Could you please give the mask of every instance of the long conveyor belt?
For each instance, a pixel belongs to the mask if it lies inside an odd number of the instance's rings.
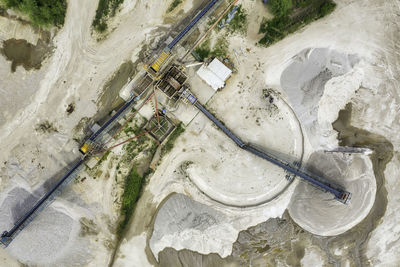
[[[116,119],[129,107],[136,101],[136,97],[132,97],[129,101],[124,104],[111,118],[98,130],[90,136],[89,140],[92,141],[93,141]]]
[[[26,214],[15,223],[12,229],[8,231],[4,231],[1,236],[1,242],[3,246],[7,246],[12,240],[12,238],[36,217],[39,212],[48,205],[61,190],[63,186],[67,185],[76,175],[82,167],[85,159],[79,159],[73,166],[52,188],[52,189],[45,194]],[[133,96],[129,101],[124,104],[101,128],[90,136],[89,141],[95,141],[98,136],[106,130],[109,125],[114,121],[137,100]]]
[[[43,208],[45,208],[61,189],[71,181],[81,169],[85,160],[86,159],[79,159],[74,165],[59,181],[52,189],[48,192],[21,218],[15,223],[11,230],[2,232],[0,241],[3,246],[7,246],[12,240],[14,236],[33,220]],[[185,27],[183,31],[178,34],[168,46],[169,49],[172,49],[204,16],[219,0],[212,0],[191,22],[190,24]],[[133,104],[138,98],[133,97],[123,105],[107,122],[102,125],[102,127],[90,136],[87,142],[95,142],[103,132],[105,132],[110,125]]]
[[[245,145],[240,138],[239,138],[231,132],[228,128],[224,126],[224,124],[217,119],[205,108],[197,101],[194,105],[201,111],[215,124],[230,138],[240,147],[243,148]]]
[[[24,214],[24,216],[19,219],[9,231],[4,231],[1,236],[1,242],[3,246],[7,246],[12,240],[15,235],[20,231],[36,217],[39,213],[42,210],[52,201],[57,194],[61,192],[61,189],[69,183],[75,177],[82,167],[85,160],[83,159],[79,159],[67,173],[53,186],[51,190],[46,193],[28,212]]]
[[[184,30],[177,35],[169,45],[168,43],[168,48],[171,50],[187,33],[191,30],[204,15],[220,0],[212,0],[191,22],[191,23],[184,28]]]
[[[251,153],[272,163],[293,174],[297,176],[326,192],[328,192],[334,195],[335,199],[343,203],[347,203],[350,199],[351,193],[348,192],[333,184],[323,180],[322,178],[318,178],[313,175],[310,175],[289,164],[284,162],[269,154],[261,151],[248,144],[246,144],[238,137],[234,134],[221,122],[204,107],[198,102],[196,97],[192,93],[185,92],[185,97],[217,126],[231,139],[241,148]]]

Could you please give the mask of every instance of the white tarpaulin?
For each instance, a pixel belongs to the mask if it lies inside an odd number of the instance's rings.
[[[208,84],[215,90],[217,90],[224,87],[225,86],[225,82],[229,77],[231,75],[232,71],[221,62],[217,59],[215,58],[208,66],[204,66],[204,64],[197,72],[197,73],[202,80],[203,80]]]

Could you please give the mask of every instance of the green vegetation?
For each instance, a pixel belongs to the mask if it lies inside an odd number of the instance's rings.
[[[194,54],[197,59],[201,61],[203,61],[208,58],[213,57],[226,57],[227,55],[227,50],[229,45],[225,37],[220,37],[215,44],[212,50],[211,48],[210,41],[206,40],[204,43],[199,46],[194,50]]]
[[[165,144],[162,148],[161,151],[161,155],[164,155],[170,151],[173,147],[176,140],[185,130],[182,123],[179,123],[174,130],[170,135],[168,138],[167,142]]]
[[[109,149],[108,151],[107,151],[103,154],[101,158],[98,162],[97,165],[101,165],[102,162],[106,161],[111,152]]]
[[[141,191],[144,181],[143,177],[138,174],[136,167],[133,167],[129,175],[126,179],[125,183],[124,192],[122,196],[122,201],[121,212],[123,219],[118,226],[117,232],[119,236],[120,236],[128,223],[134,211],[135,205],[140,196]]]
[[[195,48],[194,52],[193,53],[196,58],[201,61],[203,61],[210,56],[211,50],[210,46],[210,42],[211,41],[207,40],[202,43],[202,44]]]
[[[222,37],[220,37],[217,41],[215,45],[214,46],[213,50],[210,52],[210,56],[213,57],[226,57],[227,55],[227,50],[229,46],[228,42],[227,42],[226,38]]]
[[[230,22],[230,23],[226,25],[226,27],[231,33],[236,32],[243,34],[245,34],[247,30],[247,15],[241,4],[239,4],[234,17]],[[224,19],[225,21],[229,18],[228,17],[229,12],[225,15]]]
[[[147,121],[145,119],[144,121],[141,125],[137,125],[136,122],[133,127],[128,125],[128,126],[125,127],[123,131],[128,136],[136,136],[142,133],[143,133],[142,127],[143,128]],[[134,135],[131,135],[132,134]]]
[[[264,36],[259,42],[260,45],[268,46],[282,39],[289,34],[297,30],[303,26],[313,21],[323,17],[330,13],[334,10],[336,4],[330,0],[270,0],[268,3],[269,8],[274,15],[274,18],[270,20],[264,20],[260,26],[259,32],[264,34]]]
[[[272,13],[276,16],[279,17],[288,15],[289,11],[292,7],[292,0],[270,0],[268,3]]]
[[[127,159],[128,161],[132,160],[144,149],[148,146],[148,142],[146,142],[150,139],[145,135],[141,135],[141,136],[134,140],[133,140],[128,143],[124,145],[124,149],[127,153]]]
[[[179,5],[184,1],[182,0],[173,0],[173,2],[172,2],[167,10],[168,13],[171,12]]]
[[[144,132],[143,129],[147,122],[147,119],[142,117],[139,118],[141,119],[135,118],[134,124],[133,121],[133,119],[130,119],[127,125],[123,128],[122,132],[126,135],[127,138],[130,137],[138,136]],[[121,136],[121,132],[115,137],[120,138]]]
[[[4,3],[7,8],[13,8],[22,12],[28,15],[30,19],[35,25],[42,26],[49,26],[53,25],[58,26],[62,26],[64,23],[67,5],[66,0],[0,0],[0,2]]]
[[[107,22],[108,18],[115,16],[118,7],[122,4],[124,0],[99,0],[98,9],[97,7],[95,18],[92,24],[94,28],[97,32],[103,32],[107,30]]]

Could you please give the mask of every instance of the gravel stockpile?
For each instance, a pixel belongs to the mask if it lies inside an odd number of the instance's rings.
[[[345,205],[333,199],[332,195],[325,193],[318,189],[304,182],[299,183],[292,197],[291,203],[289,206],[289,212],[294,221],[306,230],[317,235],[328,236],[338,235],[348,230],[363,220],[367,215],[374,204],[376,189],[376,183],[371,161],[366,155],[354,155],[350,156],[341,154],[329,154],[322,152],[314,152],[308,161],[312,164],[310,168],[314,173],[323,175],[333,182],[344,187],[348,191],[352,193],[352,197],[349,203]]]

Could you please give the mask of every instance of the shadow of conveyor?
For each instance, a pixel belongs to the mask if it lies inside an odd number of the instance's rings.
[[[268,155],[272,158],[276,159],[281,162],[289,164],[292,167],[298,170],[304,171],[304,168],[302,168],[303,162],[303,156],[304,152],[302,151],[300,156],[291,155],[286,153],[283,153],[279,151],[264,147],[258,144],[250,143],[247,144],[250,146],[256,148],[256,149],[261,151]],[[286,174],[286,179],[291,180],[295,177],[295,175],[285,170]]]
[[[263,152],[273,158],[279,161],[287,164],[291,167],[317,180],[334,188],[340,189],[344,189],[344,184],[340,183],[340,181],[334,180],[327,176],[323,170],[319,168],[321,166],[317,166],[311,162],[303,162],[303,150],[300,157],[296,157],[293,155],[286,154],[269,148],[266,148],[256,144],[249,143],[249,145]],[[296,176],[296,175],[286,170],[285,169],[286,175],[286,179],[292,181]],[[309,184],[321,190],[321,188],[314,184],[309,182],[306,183]]]
[[[6,223],[9,225],[13,225],[12,228],[7,231],[6,229],[2,229],[2,240],[1,238],[2,245],[7,246],[17,234],[45,208],[51,203],[51,202],[74,177],[74,173],[82,166],[83,160],[79,158],[65,166],[44,183],[32,191],[34,192],[29,192],[21,187],[21,191],[27,194],[22,199],[14,198],[15,201],[10,201],[10,206],[5,208],[10,210],[11,215],[10,218],[11,222]]]

